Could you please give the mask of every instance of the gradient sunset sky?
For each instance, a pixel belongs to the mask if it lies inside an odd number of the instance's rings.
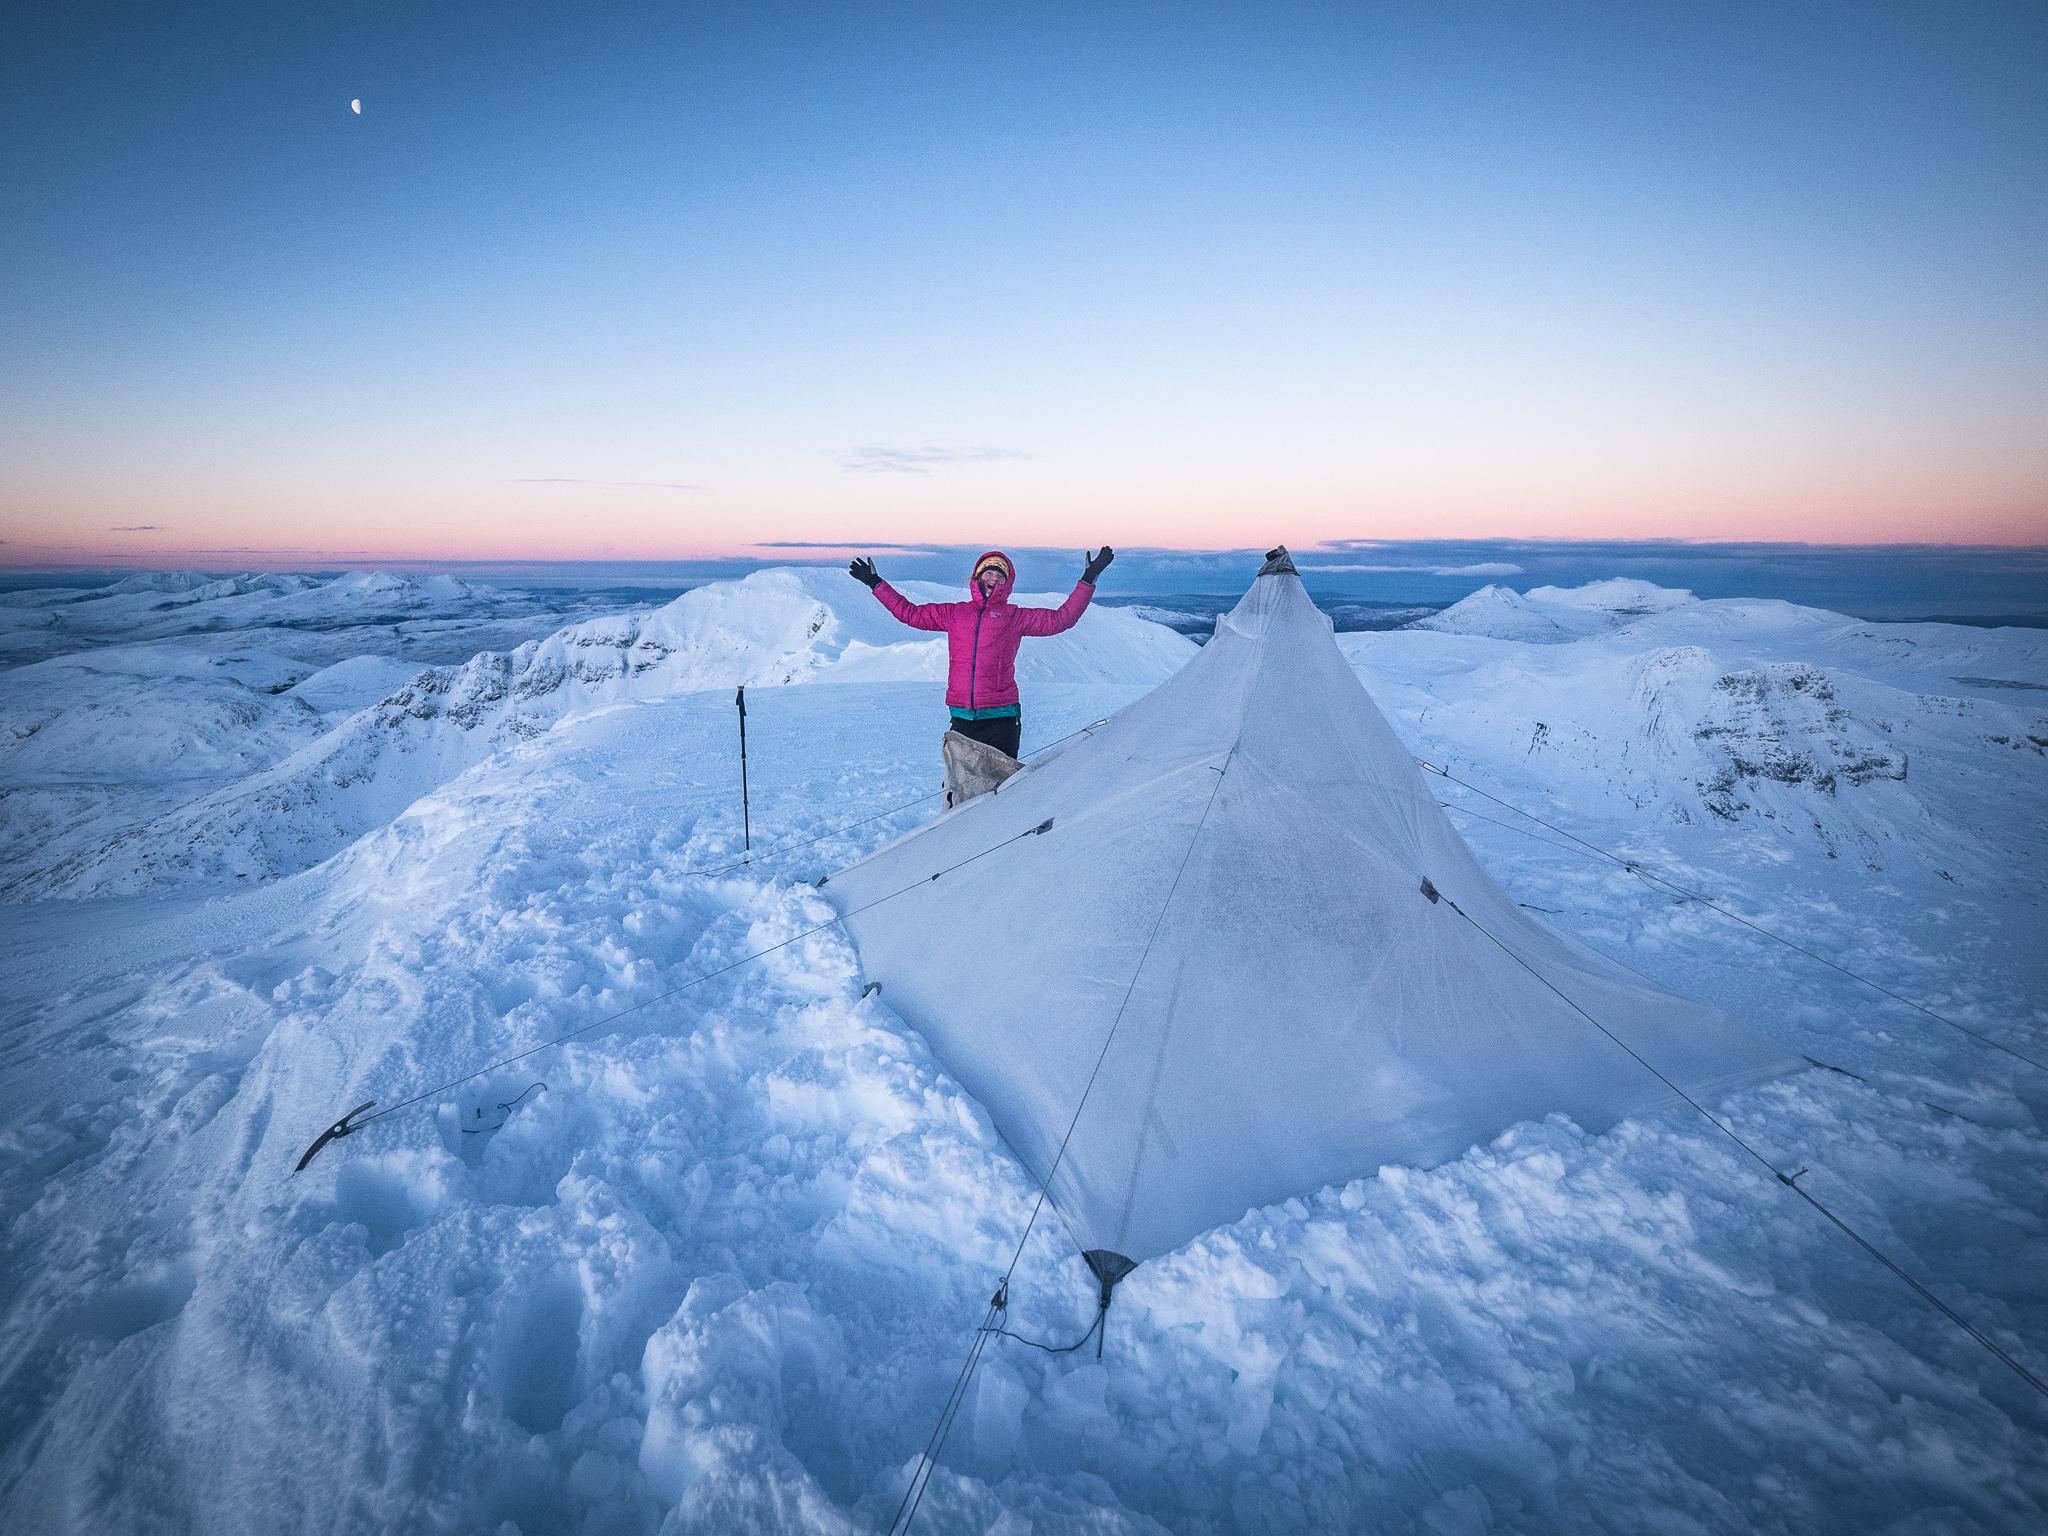
[[[1286,540],[1533,537],[2048,543],[2048,5],[2023,3],[1118,5],[545,5],[38,6],[15,21],[0,70],[0,561],[236,565],[410,559],[667,559],[731,553],[765,540],[1232,546]]]

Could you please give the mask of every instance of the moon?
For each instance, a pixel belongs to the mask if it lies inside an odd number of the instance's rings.
[[[360,99],[352,99],[350,105],[351,111],[356,115],[361,115],[362,108]]]

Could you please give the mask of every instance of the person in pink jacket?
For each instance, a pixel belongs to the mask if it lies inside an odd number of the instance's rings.
[[[869,587],[891,615],[912,628],[948,634],[949,668],[946,701],[952,715],[950,728],[1016,758],[1021,741],[1021,707],[1013,665],[1023,637],[1059,634],[1076,624],[1093,596],[1097,579],[1115,556],[1106,545],[1091,555],[1071,595],[1056,609],[1014,606],[1008,601],[1015,582],[1015,568],[1008,556],[999,551],[987,551],[973,563],[968,602],[912,603],[879,577],[872,560],[864,556],[849,563],[849,574]]]

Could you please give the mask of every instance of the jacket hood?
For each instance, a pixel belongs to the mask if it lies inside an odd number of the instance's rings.
[[[974,573],[990,560],[1000,560],[1007,573],[997,586],[989,600],[994,604],[1007,603],[1015,583],[1015,563],[1001,550],[989,550],[977,557],[970,569],[969,586],[971,599],[977,601],[981,600],[981,593],[974,579]]]

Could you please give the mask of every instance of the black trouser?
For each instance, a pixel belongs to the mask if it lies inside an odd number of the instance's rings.
[[[950,729],[1001,751],[1014,758],[1018,757],[1021,740],[1021,715],[968,720],[956,716],[951,718]]]

